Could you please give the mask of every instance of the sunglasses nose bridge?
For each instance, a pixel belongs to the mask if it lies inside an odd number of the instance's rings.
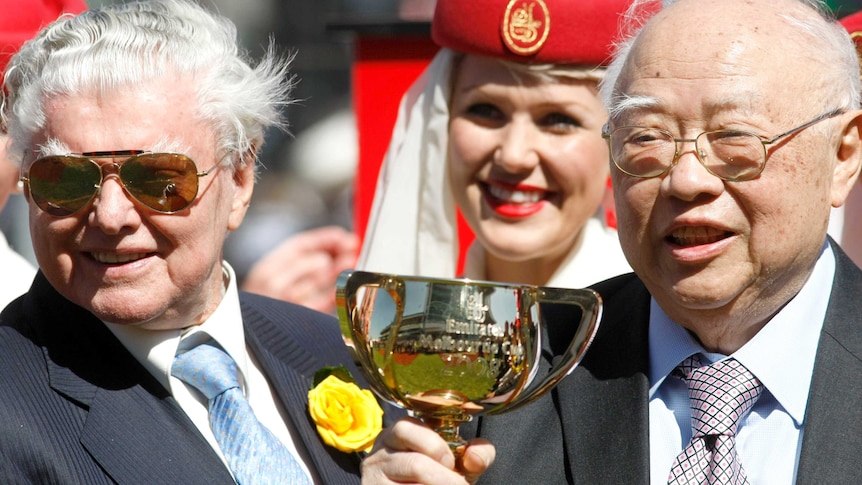
[[[120,186],[121,190],[125,193],[127,190],[124,182],[123,182],[120,174],[121,170],[121,165],[115,162],[105,163],[101,164],[94,162],[100,173],[100,179],[98,184],[94,186],[96,196],[102,197],[102,189],[106,181],[113,178]]]
[[[136,205],[140,200],[132,194],[123,179],[122,171],[123,163],[108,162],[106,163],[96,164],[100,172],[100,180],[99,184],[95,186],[95,193],[93,199],[98,199],[99,207],[112,207],[105,214],[119,210],[116,208],[129,204]],[[106,186],[108,180],[113,180],[116,184],[115,188]]]
[[[101,164],[95,163],[100,173],[100,183],[95,187],[99,192],[104,184],[104,182],[110,178],[115,178],[120,185],[124,186],[120,173],[121,169],[120,163],[112,162]]]

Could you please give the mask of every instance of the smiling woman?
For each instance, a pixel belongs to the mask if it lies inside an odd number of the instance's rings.
[[[463,215],[477,239],[467,253],[464,275],[470,278],[578,288],[629,271],[614,230],[606,226],[600,209],[608,177],[608,149],[600,134],[608,115],[598,97],[598,87],[616,30],[618,16],[630,2],[621,0],[576,2],[561,0],[499,2],[439,0],[432,23],[432,39],[443,48],[404,97],[389,150],[384,161],[358,267],[373,271],[448,277],[456,276],[457,250],[456,207]]]

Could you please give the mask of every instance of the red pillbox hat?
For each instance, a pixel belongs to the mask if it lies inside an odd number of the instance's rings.
[[[0,71],[4,70],[9,60],[24,42],[32,38],[44,27],[55,20],[63,13],[80,13],[88,8],[83,0],[0,0],[0,52]]]
[[[855,43],[859,44],[862,40],[862,11],[841,18],[840,22],[852,37]]]
[[[603,65],[609,62],[613,43],[618,37],[620,16],[628,7],[632,0],[437,0],[431,27],[432,38],[438,45],[462,52],[500,58],[519,62]]]

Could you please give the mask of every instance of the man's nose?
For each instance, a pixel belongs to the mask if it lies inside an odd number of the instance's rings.
[[[103,166],[103,176],[102,181],[98,189],[91,209],[90,218],[91,224],[101,228],[106,234],[119,234],[125,227],[133,227],[140,223],[140,217],[135,203],[124,189],[117,173],[104,170],[115,163]]]

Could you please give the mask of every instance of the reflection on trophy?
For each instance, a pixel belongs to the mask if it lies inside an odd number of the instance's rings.
[[[479,413],[494,414],[515,409],[533,400],[552,388],[579,363],[595,335],[601,310],[601,298],[593,290],[552,288],[459,279],[431,278],[352,271],[344,271],[337,282],[337,306],[344,339],[363,369],[375,393],[381,398],[402,407],[437,431],[456,452],[464,443],[458,433],[459,426]],[[548,340],[546,333],[549,325],[569,326],[573,337],[564,354],[547,373],[538,371],[542,347]]]

